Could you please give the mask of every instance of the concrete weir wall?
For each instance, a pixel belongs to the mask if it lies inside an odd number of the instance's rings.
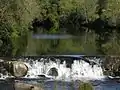
[[[48,62],[50,58],[53,61],[55,61],[55,59],[60,59],[60,64],[63,60],[63,59],[69,64],[66,64],[66,66],[71,68],[71,64],[73,63],[73,60],[81,59],[90,64],[90,65],[99,64],[101,67],[103,71],[104,75],[113,76],[113,77],[120,76],[120,56],[92,56],[76,55],[56,55],[48,56],[42,55],[44,56],[29,56],[23,57],[11,58],[11,61],[10,58],[8,60],[2,57],[2,59],[0,59],[0,69],[1,67],[0,73],[4,72],[5,71],[4,69],[8,70],[7,71],[6,74],[8,71],[10,76],[11,75],[17,77],[22,77],[26,75],[28,71],[28,68],[24,62],[30,59],[34,60],[33,61],[37,59],[38,59],[38,62],[40,58],[45,58],[46,61],[43,62]],[[12,60],[13,59],[15,60]]]

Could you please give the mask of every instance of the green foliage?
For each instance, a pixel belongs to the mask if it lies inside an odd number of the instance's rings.
[[[5,45],[4,49],[3,47],[0,48],[1,50],[1,55],[0,53],[1,57],[3,55],[9,56],[8,55],[12,56],[10,55],[20,55],[23,51],[24,53],[25,48],[27,44],[27,38],[28,28],[32,20],[37,16],[36,14],[38,13],[39,9],[37,3],[32,0],[10,0],[6,1],[2,0],[0,2],[0,28],[1,34],[0,32],[1,39],[0,37],[1,41],[1,44],[2,42],[4,46]],[[4,54],[4,52],[7,53],[11,53],[9,54]],[[6,40],[2,40],[5,38],[6,38]],[[8,31],[8,35],[7,33]]]
[[[39,14],[40,18],[38,19],[43,20],[44,20],[48,18],[49,18],[54,25],[53,26],[48,33],[56,33],[58,31],[59,25],[59,21],[58,8],[59,4],[57,0],[39,0],[40,5],[39,3],[40,9],[40,13]]]
[[[80,84],[80,85],[78,90],[93,90],[93,86],[89,83],[84,83]]]
[[[114,33],[112,38],[111,39],[111,40],[106,43],[102,45],[103,51],[106,53],[104,54],[111,55],[120,55],[120,42],[119,37],[117,37],[119,34]]]
[[[106,0],[107,2],[106,1],[107,5],[106,3],[106,8],[103,9],[103,12],[101,16],[103,19],[108,18],[110,23],[108,24],[112,25],[116,25],[117,23],[117,19],[120,13],[120,0]]]
[[[82,27],[83,24],[88,24],[93,22],[99,18],[104,21],[108,20],[108,24],[112,26],[118,25],[119,26],[120,21],[119,17],[120,13],[120,0],[104,0],[104,2],[98,0],[49,0],[0,0],[0,47],[1,51],[0,52],[0,56],[8,56],[23,55],[23,54],[27,55],[31,55],[34,53],[38,55],[40,54],[57,53],[62,53],[71,52],[76,53],[95,54],[100,51],[98,51],[98,49],[102,51],[106,54],[114,54],[111,52],[115,52],[115,54],[119,54],[119,50],[115,47],[119,48],[120,42],[118,37],[114,40],[105,40],[107,35],[111,37],[112,33],[112,31],[110,32],[101,25],[101,29],[105,29],[103,30],[98,30],[96,31],[101,33],[98,35],[95,30],[89,30],[85,28]],[[49,18],[53,25],[50,29],[51,30],[43,30],[39,27],[35,27],[42,33],[64,33],[81,36],[79,39],[75,40],[70,39],[68,40],[35,40],[30,38],[30,34],[29,27],[32,27],[32,21],[36,18],[41,22]],[[97,13],[101,11],[101,14]],[[89,31],[93,31],[90,34]],[[103,44],[102,41],[106,41]],[[110,33],[108,34],[103,34],[105,33]],[[80,35],[85,35],[83,36]],[[101,39],[103,38],[104,40]]]
[[[96,14],[95,13],[97,4],[96,6],[96,4],[97,0],[65,0],[67,1],[63,0],[60,0],[60,10],[63,16],[64,14],[68,15],[72,12],[77,10],[78,11],[79,11],[84,14],[87,18],[91,20],[92,19],[96,18]]]
[[[0,23],[0,56],[11,56],[12,52],[12,47],[11,34],[10,36],[11,32],[10,29],[11,29],[9,25],[5,23]]]

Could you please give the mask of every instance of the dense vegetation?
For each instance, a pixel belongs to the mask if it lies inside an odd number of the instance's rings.
[[[119,46],[120,48],[120,42],[119,38],[120,30],[120,0],[0,0],[0,56],[4,56],[25,55],[36,55],[54,53],[60,54],[67,53],[71,53],[94,54],[114,54],[119,55],[120,53]],[[64,33],[81,36],[80,37],[79,39],[59,40],[61,39],[51,40],[35,40],[30,36],[35,33],[46,33],[50,34],[57,33]]]

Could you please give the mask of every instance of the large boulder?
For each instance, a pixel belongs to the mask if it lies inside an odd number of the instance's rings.
[[[4,65],[4,66],[9,73],[12,73],[10,74],[16,77],[22,77],[26,75],[28,70],[28,69],[27,65],[23,62],[15,61],[7,61],[9,62],[5,62]]]
[[[22,83],[15,83],[14,86],[15,90],[44,90],[39,86],[30,84]]]

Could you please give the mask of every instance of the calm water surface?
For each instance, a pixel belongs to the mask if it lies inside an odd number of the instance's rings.
[[[21,82],[33,84],[42,85],[42,86],[44,89],[45,90],[78,90],[79,84],[78,82],[80,81],[69,82],[59,81],[32,81],[34,80],[30,81],[24,81],[26,80],[23,81]],[[90,81],[94,87],[94,90],[120,90],[120,82],[118,82],[114,80],[105,80],[103,81],[98,80],[94,81]],[[14,86],[14,82],[12,81],[8,81],[0,80],[0,90],[15,90]]]

